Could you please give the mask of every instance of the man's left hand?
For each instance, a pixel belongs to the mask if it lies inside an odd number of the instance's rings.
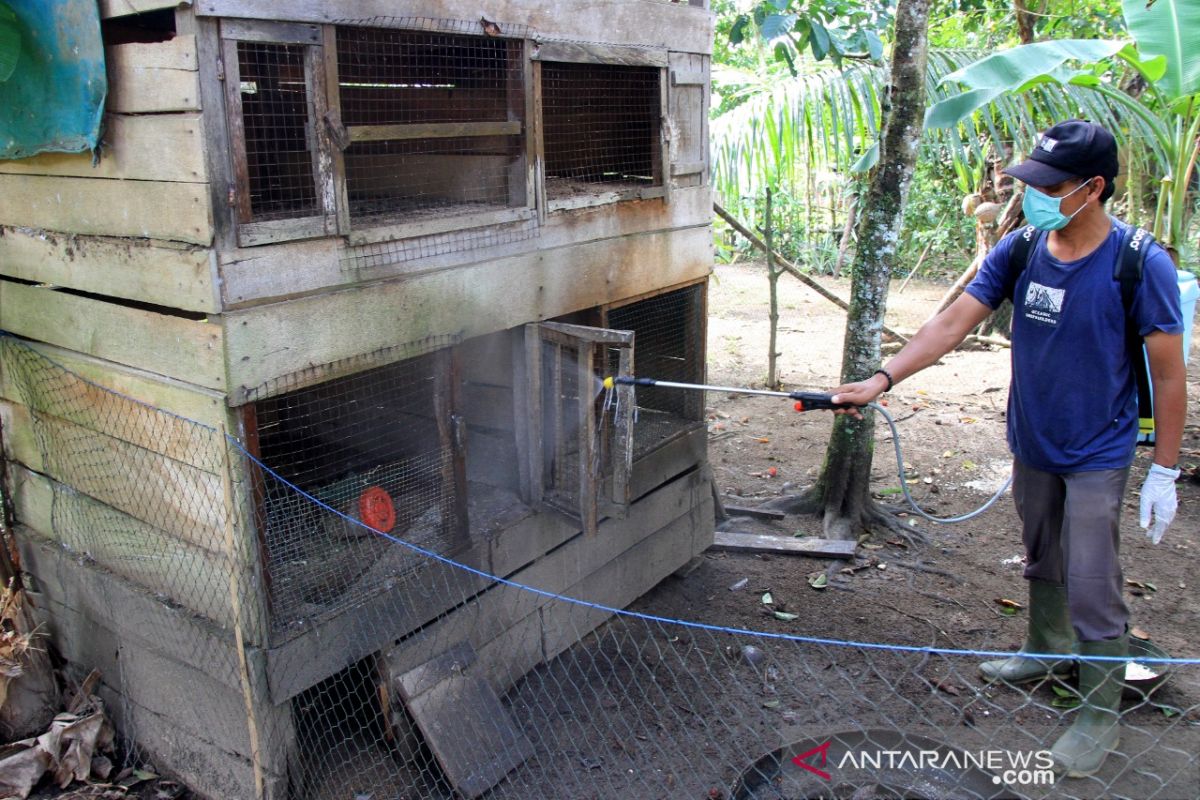
[[[1180,469],[1169,469],[1156,463],[1151,465],[1140,492],[1140,527],[1146,529],[1146,534],[1153,544],[1158,544],[1175,516],[1178,503],[1175,483],[1180,474]]]

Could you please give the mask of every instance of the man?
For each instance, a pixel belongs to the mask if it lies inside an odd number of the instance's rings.
[[[1094,774],[1119,741],[1119,705],[1125,662],[1085,659],[1094,656],[1120,657],[1127,654],[1129,613],[1122,596],[1123,580],[1118,557],[1118,525],[1122,498],[1134,453],[1138,421],[1135,381],[1125,337],[1126,312],[1114,271],[1126,225],[1108,216],[1103,205],[1112,196],[1119,167],[1116,143],[1109,131],[1088,121],[1068,120],[1045,131],[1028,160],[1005,171],[1027,185],[1023,206],[1027,222],[1044,231],[1025,265],[1009,257],[1021,230],[1004,238],[986,258],[978,275],[951,306],[926,324],[891,361],[868,380],[838,387],[833,400],[863,405],[952,350],[1007,297],[1014,300],[1011,381],[1007,422],[1007,439],[1014,456],[1013,494],[1023,531],[1029,589],[1029,630],[1021,653],[1080,655],[1079,682],[1083,700],[1070,727],[1051,748],[1057,769],[1075,777]],[[1141,490],[1141,525],[1156,544],[1175,515],[1177,466],[1186,402],[1180,302],[1175,268],[1168,254],[1155,244],[1147,254],[1130,313],[1145,344],[1153,385],[1155,436],[1153,462]],[[987,679],[1023,683],[1070,670],[1070,662],[1017,656],[979,665]]]

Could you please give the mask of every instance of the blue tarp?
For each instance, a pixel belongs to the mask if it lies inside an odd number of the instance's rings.
[[[107,84],[97,0],[3,0],[16,15],[16,27],[21,39],[20,52],[13,74],[0,84],[0,159],[18,159],[49,151],[74,152],[95,149],[98,140]]]

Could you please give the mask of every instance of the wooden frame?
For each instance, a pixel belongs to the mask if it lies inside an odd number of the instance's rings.
[[[633,336],[630,332],[551,322],[525,326],[529,421],[524,427],[528,437],[525,451],[529,484],[526,491],[534,506],[550,506],[580,520],[585,534],[594,534],[598,528],[600,514],[622,517],[627,511],[630,500],[629,482],[632,469],[632,422],[633,396],[629,386],[618,386],[612,435],[606,452],[598,452],[592,434],[598,427],[595,404],[590,389],[595,380],[595,344],[620,350],[618,375],[631,375],[633,367]],[[544,472],[546,462],[567,447],[568,431],[573,431],[578,444],[578,496],[545,485]],[[576,383],[579,393],[575,420],[564,419],[562,406],[546,407],[543,380],[548,374],[552,382],[550,397],[561,397],[564,369],[576,369]],[[592,469],[593,464],[606,457],[611,461],[612,477],[606,492],[596,481],[603,469]],[[547,372],[541,348],[548,343],[554,346],[555,360]],[[566,362],[573,354],[574,366]]]

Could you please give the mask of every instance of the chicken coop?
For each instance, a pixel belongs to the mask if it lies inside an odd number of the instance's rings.
[[[617,609],[627,605],[711,544],[713,507],[702,396],[649,388],[600,391],[603,376],[634,373],[677,382],[704,379],[706,299],[712,244],[707,128],[712,20],[705,1],[604,0],[568,6],[548,0],[296,0],[98,0],[95,21],[107,83],[96,149],[0,159],[0,393],[6,509],[32,599],[68,676],[101,671],[98,692],[123,739],[206,798],[321,798],[310,764],[346,744],[338,732],[371,727],[401,761],[414,749],[439,750],[419,715],[426,685],[411,676],[449,657],[469,660],[482,696],[495,699],[606,621],[604,612],[568,624],[544,595],[517,592],[515,583]],[[477,775],[456,782],[452,763],[437,760],[460,795],[477,796],[491,784]]]

